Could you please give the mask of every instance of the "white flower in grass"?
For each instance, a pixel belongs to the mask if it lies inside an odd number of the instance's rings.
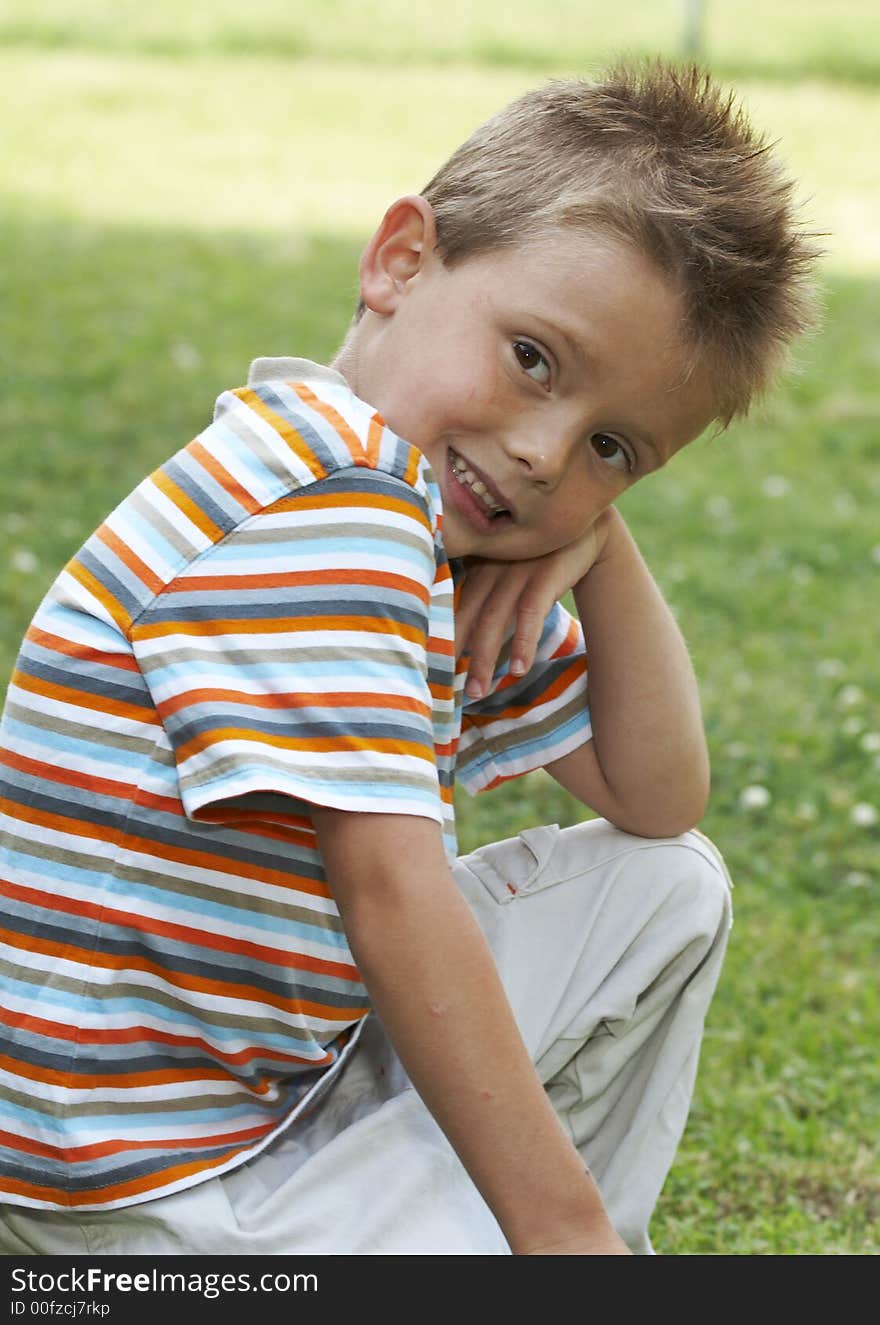
[[[816,665],[816,671],[819,676],[833,679],[841,677],[845,674],[845,664],[840,660],[835,658],[821,659]]]
[[[753,784],[742,789],[739,798],[740,809],[753,810],[765,808],[771,802],[771,794],[765,786],[758,784]]]
[[[11,561],[12,566],[15,570],[25,574],[34,572],[38,569],[39,563],[38,558],[31,550],[24,548],[12,550]]]
[[[864,871],[854,870],[847,873],[844,877],[844,883],[852,887],[864,887],[870,882],[869,877]]]
[[[865,752],[872,753],[880,752],[880,732],[868,732],[863,735],[860,741],[860,746]]]
[[[880,822],[880,813],[875,806],[868,803],[861,802],[853,806],[850,815],[850,819],[853,824],[860,827],[871,827]]]
[[[778,499],[787,496],[791,489],[791,484],[788,478],[782,475],[768,475],[761,483],[761,490],[764,495],[771,498]]]
[[[871,553],[871,558],[876,564],[880,564],[880,544],[873,546]]]
[[[726,748],[726,753],[730,758],[737,759],[744,758],[749,752],[748,746],[742,742],[736,741],[728,744]]]
[[[842,688],[837,697],[837,702],[840,707],[853,707],[861,703],[864,699],[864,692],[859,686],[853,685],[849,685]]]
[[[712,520],[725,527],[730,527],[733,523],[733,509],[731,501],[724,495],[717,494],[708,498],[705,507],[707,513]]]
[[[843,734],[850,736],[856,736],[862,731],[863,725],[863,720],[857,716],[853,716],[844,720],[841,727]]]
[[[833,508],[836,513],[842,516],[851,516],[855,514],[858,508],[855,500],[851,493],[842,491],[833,496]]]
[[[178,342],[171,347],[170,356],[175,367],[182,372],[190,372],[202,365],[202,356],[197,348],[186,342]]]
[[[817,808],[813,803],[804,801],[798,804],[795,811],[795,817],[802,822],[813,822],[817,817]]]

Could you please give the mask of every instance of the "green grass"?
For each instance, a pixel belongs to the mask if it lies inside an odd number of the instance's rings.
[[[601,0],[508,0],[502,4],[447,0],[443,5],[409,0],[313,0],[307,5],[279,4],[279,0],[196,0],[185,7],[171,0],[32,0],[6,0],[0,19],[0,44],[40,48],[143,52],[183,57],[199,54],[282,56],[288,60],[312,56],[396,65],[414,61],[445,65],[458,62],[543,72],[587,70],[621,52],[678,55],[688,50],[683,0],[635,0],[613,7]],[[777,0],[770,6],[760,0],[738,0],[735,5],[706,0],[700,52],[721,72],[731,76],[794,79],[818,77],[876,85],[880,80],[880,13],[870,0]]]
[[[705,828],[725,850],[736,884],[737,918],[727,965],[709,1021],[692,1119],[653,1226],[657,1250],[668,1253],[876,1253],[880,1190],[876,1150],[879,1091],[876,956],[880,943],[880,829],[859,806],[880,806],[880,706],[878,702],[876,604],[880,587],[880,330],[879,167],[871,150],[880,98],[857,59],[853,83],[796,81],[820,29],[791,28],[793,6],[779,5],[754,51],[743,19],[732,51],[745,69],[778,62],[773,80],[738,82],[746,101],[774,132],[804,185],[816,226],[830,230],[826,327],[800,357],[800,370],[749,425],[696,444],[625,500],[624,510],[685,631],[700,675],[715,784]],[[371,24],[369,5],[304,6],[300,38],[326,57],[330,8],[361,62],[274,59],[236,50],[239,7],[216,5],[223,21],[197,35],[198,6],[173,11],[163,1],[101,26],[98,4],[7,4],[0,20],[0,104],[8,137],[0,172],[0,454],[5,478],[0,506],[0,671],[8,673],[21,632],[57,568],[135,481],[206,423],[216,394],[243,379],[250,356],[291,351],[325,359],[337,347],[355,298],[357,251],[384,204],[398,192],[420,186],[436,162],[479,119],[535,79],[534,71],[496,61],[471,44],[468,63],[441,62],[475,40],[456,8],[425,7],[438,48],[419,47],[419,67],[374,69],[393,24]],[[574,822],[583,812],[545,776],[538,774],[460,806],[463,849],[539,821]],[[536,8],[513,3],[470,8],[503,40],[566,51],[562,27]],[[767,804],[751,808],[741,794],[754,785],[767,789]],[[833,6],[845,46],[849,7]],[[859,6],[866,34],[876,19]],[[727,7],[709,3],[714,25]]]

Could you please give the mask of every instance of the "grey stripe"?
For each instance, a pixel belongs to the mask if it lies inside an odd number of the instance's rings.
[[[187,603],[177,594],[156,599],[140,623],[142,627],[160,623],[184,624],[201,621],[214,622],[220,613],[223,618],[239,621],[268,621],[293,617],[299,620],[313,617],[328,618],[327,603],[314,602],[296,595],[279,599],[277,589],[247,596],[225,589],[212,594],[190,595]],[[346,597],[338,597],[331,616],[351,615],[407,625],[423,631],[427,628],[427,607],[412,608],[412,596],[407,596],[398,604],[393,603],[377,592],[375,596],[360,598],[350,596],[345,585]],[[322,630],[349,629],[346,625],[323,624]],[[169,654],[173,658],[173,646],[169,646]]]
[[[206,480],[210,481],[213,491],[214,485],[210,475],[188,449],[184,449],[171,458],[163,467],[164,472],[204,515],[226,534],[250,514],[237,502],[233,513],[228,512],[220,506],[208,490]],[[220,491],[229,497],[221,487]]]
[[[146,495],[148,490],[152,492],[154,485],[146,479],[130,496],[125,503],[156,531],[165,543],[176,551],[184,564],[197,558],[201,550],[188,541],[178,527],[170,523],[156,506],[151,504]],[[174,578],[183,567],[172,568],[170,578]],[[164,500],[170,500],[163,492],[160,497]],[[181,520],[185,517],[180,513]]]
[[[496,714],[501,714],[510,707],[519,706],[530,707],[540,700],[547,688],[566,671],[572,668],[576,671],[579,655],[576,654],[547,663],[541,668],[535,668],[524,683],[497,692],[483,700],[472,710],[477,716],[489,718]]]
[[[184,745],[199,735],[238,723],[245,726],[248,732],[290,742],[297,742],[326,738],[339,742],[339,753],[344,755],[344,742],[351,739],[388,740],[412,742],[433,753],[433,734],[429,718],[409,713],[400,713],[382,721],[370,721],[361,716],[369,711],[366,698],[359,722],[355,710],[344,720],[336,720],[336,715],[321,721],[311,716],[318,708],[287,710],[286,716],[277,721],[262,717],[249,706],[230,703],[201,704],[190,709],[188,720],[167,724],[178,745]]]
[[[137,848],[140,842],[159,843],[189,851],[197,851],[235,863],[271,870],[289,876],[292,872],[292,861],[298,868],[299,860],[267,838],[265,849],[260,850],[256,836],[220,830],[215,834],[208,827],[194,826],[184,819],[166,817],[175,827],[165,828],[159,816],[151,816],[141,807],[139,812],[127,801],[103,798],[110,809],[102,809],[98,797],[94,793],[50,784],[58,795],[52,795],[41,789],[48,784],[39,779],[33,787],[26,780],[21,787],[11,779],[0,781],[10,801],[25,807],[33,806],[68,820],[72,819],[71,808],[77,807],[76,822],[87,822],[99,828],[124,835],[117,850]],[[73,846],[63,847],[31,839],[32,828],[26,826],[18,836],[8,832],[27,854],[58,863],[73,863],[93,874],[98,863],[103,873],[113,872],[113,857],[82,856]],[[308,878],[323,879],[318,867],[305,860],[298,872]],[[173,871],[175,862],[171,859],[164,867]],[[139,880],[140,874],[134,873],[131,877]]]
[[[236,399],[235,404],[231,409],[223,411],[211,426],[203,432],[197,440],[212,454],[212,432],[218,431],[217,455],[226,444],[226,439],[219,435],[223,430],[227,430],[236,436],[278,484],[278,491],[269,497],[268,506],[298,490],[302,482],[257,432],[252,421],[253,415],[252,409]],[[261,420],[264,427],[272,427],[265,420]],[[247,480],[243,484],[247,489]]]
[[[229,1010],[217,1011],[201,1006],[194,1006],[172,993],[172,987],[120,983],[107,988],[108,998],[103,998],[104,987],[95,983],[91,988],[94,996],[111,1005],[115,1000],[128,998],[151,1002],[171,1012],[185,1016],[183,1024],[191,1032],[202,1024],[257,1037],[275,1035],[307,1043],[314,1041],[313,1032],[282,1020],[245,1016]],[[0,962],[0,970],[21,982],[41,989],[45,980],[45,973],[24,968],[20,969],[5,962]],[[52,988],[81,997],[82,992],[82,978],[73,979],[53,972]],[[363,997],[354,1000],[357,1007],[363,1007],[369,1002],[365,992]],[[328,1031],[328,1035],[337,1033]]]
[[[199,647],[194,636],[192,641],[174,647],[173,662],[177,665],[184,663],[215,664],[247,666],[254,663],[254,647],[225,647],[221,650]],[[329,640],[327,645],[296,645],[296,663],[307,671],[307,664],[314,662],[352,661],[352,646],[333,645]],[[358,645],[355,649],[356,657],[385,665],[401,666],[401,652],[386,648],[368,648]],[[147,675],[154,671],[167,667],[169,660],[168,652],[158,655],[147,655],[139,659],[142,672]],[[290,658],[290,647],[271,649],[261,647],[259,661],[269,665],[284,658]],[[414,660],[412,665],[421,671],[423,667]],[[448,661],[445,676],[448,677]]]
[[[66,663],[61,663],[58,654],[54,665],[31,657],[21,657],[19,666],[22,672],[41,681],[75,690],[80,694],[105,697],[141,708],[149,708],[150,712],[154,712],[146,686],[142,684],[138,687],[129,680],[124,683],[118,680],[108,680]]]
[[[142,1113],[157,1114],[201,1107],[227,1109],[237,1102],[247,1101],[251,1106],[260,1109],[259,1100],[255,1100],[251,1092],[243,1090],[221,1095],[199,1094],[197,1099],[185,1096],[178,1097],[170,1096],[165,1099],[117,1100],[104,1101],[91,1099],[72,1104],[68,1101],[57,1101],[50,1099],[40,1099],[5,1086],[2,1089],[3,1097],[15,1106],[55,1118],[69,1117],[72,1111],[78,1116],[87,1117],[113,1113],[121,1115]],[[304,1064],[301,1071],[293,1064],[289,1075],[296,1078],[313,1073],[317,1074],[328,1070]],[[296,1093],[300,1094],[301,1084],[296,1080]]]
[[[141,756],[148,756],[165,765],[174,764],[174,752],[157,745],[156,738],[147,738],[121,733],[112,728],[91,726],[38,710],[10,700],[7,705],[7,714],[28,726],[63,736],[73,742],[85,742],[91,745],[104,744]],[[96,720],[107,722],[107,713],[95,712]],[[56,758],[54,746],[49,754]],[[108,775],[116,766],[110,765],[108,769]]]
[[[484,744],[494,753],[503,755],[529,741],[550,735],[571,720],[582,719],[585,726],[589,719],[589,709],[582,697],[577,697],[564,707],[556,710],[541,722],[523,721],[521,726],[518,722],[509,733],[485,732],[478,728]],[[466,768],[470,762],[465,751],[459,767]]]
[[[380,520],[383,512],[376,511],[379,523],[335,522],[321,525],[317,529],[313,526],[298,527],[286,524],[279,527],[247,526],[236,531],[235,542],[252,546],[269,546],[309,541],[314,542],[316,537],[349,542],[371,538],[381,543],[387,543],[389,536],[388,526]],[[429,553],[428,530],[422,538],[407,528],[394,528],[394,542],[410,547],[433,562],[433,556]]]
[[[340,456],[299,410],[301,406],[295,409],[277,393],[271,384],[262,383],[252,388],[265,405],[281,418],[298,433],[317,461],[327,471],[338,469],[340,463]],[[350,465],[350,457],[347,446],[343,452],[345,464]],[[333,430],[340,448],[344,445]]]
[[[312,784],[317,794],[323,786],[333,787],[338,784],[349,784],[368,775],[370,782],[395,788],[408,787],[435,792],[437,779],[428,771],[423,775],[413,772],[387,771],[372,765],[349,766],[341,769],[319,765],[308,765],[298,759],[295,771],[297,781]],[[241,778],[241,760],[234,757],[213,758],[209,768],[189,773],[180,779],[182,787],[187,790],[222,781],[225,776]],[[267,746],[256,751],[251,763],[259,766],[275,773],[283,784],[291,775],[290,764],[282,758],[274,758]],[[241,797],[229,797],[230,803],[236,804]],[[357,752],[349,752],[353,761],[357,759]]]

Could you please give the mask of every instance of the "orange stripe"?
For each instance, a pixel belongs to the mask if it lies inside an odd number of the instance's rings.
[[[95,576],[74,558],[67,564],[66,571],[86,589],[107,611],[122,631],[126,634],[131,624],[131,617],[118,601]]]
[[[223,741],[243,740],[279,751],[290,749],[300,752],[322,753],[371,752],[413,757],[433,764],[435,760],[433,747],[399,739],[374,737],[366,738],[347,736],[343,733],[329,737],[288,737],[269,735],[249,729],[236,727],[221,727],[197,735],[177,749],[178,759],[181,764],[194,755],[202,752]]]
[[[415,484],[418,474],[419,465],[422,459],[422,455],[416,448],[411,446],[409,449],[409,455],[404,475],[404,481],[411,486]]]
[[[4,1143],[14,1150],[53,1160],[62,1160],[69,1163],[77,1163],[132,1151],[175,1149],[193,1150],[224,1143],[228,1144],[245,1142],[262,1138],[267,1126],[263,1124],[237,1132],[198,1137],[136,1140],[122,1140],[67,1147],[56,1146],[31,1140],[6,1131],[0,1131],[0,1144]]]
[[[23,936],[0,929],[3,942],[14,949],[77,962],[77,952],[82,952],[83,964],[110,971],[141,971],[159,978],[166,986],[186,991],[261,1003],[289,1015],[293,1004],[289,996],[283,996],[242,984],[227,985],[215,980],[181,974],[172,970],[166,970],[140,956],[107,954],[97,951],[78,949],[71,944],[59,944],[32,936]],[[351,1007],[343,1010],[297,999],[295,1006],[297,1010],[324,1020],[346,1022],[364,1015],[370,1010],[368,1005]]]
[[[330,632],[344,631],[371,634],[393,635],[424,645],[425,634],[422,628],[378,618],[339,614],[335,616],[318,616],[306,618],[267,618],[258,620],[226,618],[204,622],[196,621],[164,622],[135,626],[131,636],[134,641],[158,638],[170,635],[179,635],[187,638],[208,636]]]
[[[451,658],[454,654],[454,640],[433,636],[429,636],[426,647],[429,653],[433,653]]]
[[[396,590],[416,596],[426,604],[430,601],[430,589],[417,580],[402,575],[372,571],[353,566],[345,569],[329,569],[303,572],[251,573],[232,574],[224,576],[184,576],[168,586],[165,596],[166,600],[176,593],[191,593],[197,591],[215,592],[231,590],[237,592],[262,589],[293,588],[328,585],[353,586],[369,585]]]
[[[98,695],[45,681],[28,675],[22,671],[16,671],[13,676],[12,684],[29,693],[37,694],[49,699],[87,709],[98,716],[110,715],[133,719],[140,723],[158,726],[158,720],[152,707],[141,707],[121,701],[111,699],[104,695]]]
[[[57,1041],[67,1041],[84,1045],[125,1044],[169,1045],[198,1049],[226,1064],[239,1067],[256,1059],[267,1058],[274,1062],[296,1064],[313,1063],[319,1066],[326,1058],[317,1060],[294,1054],[281,1052],[258,1043],[236,1053],[226,1053],[200,1036],[186,1036],[163,1032],[151,1027],[132,1026],[116,1030],[103,1030],[67,1025],[24,1014],[4,1014],[0,1008],[0,1019],[8,1026],[22,1028]]]
[[[163,581],[141,559],[132,549],[119,538],[107,524],[103,524],[95,533],[98,538],[143,584],[154,596],[161,590]]]
[[[72,838],[117,843],[121,840],[118,831],[112,833],[106,826],[94,825],[72,818],[36,808],[30,805],[21,805],[5,798],[0,798],[0,809],[14,821],[61,832]]]
[[[54,785],[74,787],[104,795],[128,800],[134,797],[137,788],[131,784],[117,782],[69,769],[57,764],[47,764],[0,748],[0,764],[39,778]]]
[[[0,892],[16,900],[101,922],[104,926],[117,925],[124,929],[192,944],[199,949],[205,949],[253,958],[266,964],[293,970],[307,970],[351,981],[359,979],[354,964],[290,952],[243,939],[233,942],[225,936],[184,924],[158,920],[103,904],[91,905],[63,896],[0,881]],[[233,982],[206,981],[218,991],[239,988]],[[312,1009],[322,1005],[304,1002],[300,1005]],[[152,968],[162,972],[162,966]]]
[[[197,439],[187,447],[188,451],[207,473],[244,509],[253,515],[262,508],[262,504],[237,480],[229,472]]]
[[[132,852],[154,857],[176,864],[191,865],[233,877],[272,884],[284,888],[326,898],[331,896],[329,886],[323,881],[306,878],[292,872],[275,870],[252,863],[243,863],[223,856],[212,854],[206,849],[186,848],[180,845],[172,846],[134,833],[127,820],[127,831],[112,840],[125,842]],[[62,833],[71,837],[104,842],[109,841],[107,828],[30,806],[24,806],[0,796],[0,807],[11,819]],[[314,835],[306,839],[305,845],[314,846]]]
[[[127,652],[110,652],[75,642],[39,629],[32,624],[27,631],[25,637],[31,642],[50,651],[85,661],[134,672],[139,670],[133,656]]]
[[[189,521],[213,543],[220,541],[225,533],[185,491],[160,468],[150,476],[150,482],[187,517]]]
[[[43,1066],[35,1067],[5,1055],[0,1055],[0,1069],[18,1077],[47,1084],[86,1089],[118,1085],[133,1088],[150,1085],[195,1082],[203,1080],[229,1081],[229,1073],[220,1068],[160,1069],[138,1073],[112,1074],[72,1074],[69,1070],[61,1071]]]
[[[289,421],[271,409],[252,388],[242,388],[232,393],[236,396],[259,416],[264,419],[289,447],[296,452],[298,458],[302,460],[317,479],[326,477],[326,471],[300,434]]]
[[[252,1148],[248,1146],[238,1146],[224,1155],[163,1170],[159,1173],[122,1183],[118,1183],[79,1194],[14,1179],[0,1179],[0,1189],[10,1193],[52,1202],[57,1205],[72,1208],[93,1204],[99,1200],[106,1202],[142,1194],[152,1190],[164,1188],[179,1179],[222,1166],[237,1155]],[[272,1120],[259,1134],[264,1135],[277,1125],[277,1120]]]
[[[469,712],[465,715],[468,723],[478,728],[492,723],[500,719],[508,720],[529,713],[535,706],[535,702],[543,703],[556,698],[576,680],[578,676],[587,670],[579,657],[573,665],[569,667],[549,686],[542,692],[537,701],[518,705],[509,705],[501,711],[486,715]],[[502,693],[505,688],[515,685],[519,678],[505,678],[504,683],[498,687],[496,693]]]
[[[357,435],[345,419],[331,406],[322,400],[304,383],[290,383],[293,389],[300,399],[323,417],[334,429],[347,447],[354,463],[362,465],[366,459],[363,445]]]
[[[413,713],[431,719],[431,706],[405,696],[364,692],[340,692],[326,693],[294,692],[253,695],[243,691],[214,688],[199,688],[184,692],[161,704],[162,712],[165,717],[191,705],[206,704],[217,706],[228,703],[256,709],[281,710],[295,710],[307,708],[330,709],[348,707],[379,709]]]
[[[128,784],[110,781],[25,757],[0,748],[0,764],[53,784],[69,785],[92,791],[99,790],[103,795],[127,801],[134,799],[139,807],[187,819],[180,799],[141,791],[134,797],[135,788]],[[273,829],[268,824],[255,820],[254,810],[244,810],[224,813],[224,819],[242,818],[243,823],[239,830],[313,848],[315,841],[314,830],[309,819],[297,813],[282,816],[285,826]],[[67,831],[67,817],[43,812],[46,816],[44,827],[58,827],[60,831]],[[17,803],[0,799],[13,818],[23,817]],[[104,841],[105,831],[97,829],[87,835]],[[212,866],[219,858],[210,853],[200,853]],[[251,871],[245,868],[235,872],[242,877],[251,877]],[[290,878],[285,874],[282,880],[274,879],[283,886],[290,886]],[[315,891],[313,881],[309,880],[310,891]],[[148,839],[137,838],[131,840],[144,841]]]
[[[285,496],[267,510],[273,513],[302,510],[343,509],[387,511],[399,514],[420,524],[428,533],[432,533],[429,521],[417,498],[415,502],[408,501],[378,493],[348,493],[336,495],[323,493],[312,493],[310,489],[302,489],[299,493]]]
[[[386,426],[384,420],[379,414],[373,414],[369,423],[367,439],[367,460],[370,467],[375,468],[379,465],[382,437]]]

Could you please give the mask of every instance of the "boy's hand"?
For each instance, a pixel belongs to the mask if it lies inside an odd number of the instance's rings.
[[[542,557],[516,562],[493,561],[476,558],[467,561],[464,582],[456,612],[456,653],[470,653],[466,693],[475,700],[488,693],[499,654],[512,626],[511,653],[511,672],[515,675],[524,675],[532,665],[544,623],[555,602],[582,580],[602,557],[613,521],[621,518],[609,507],[578,540]]]

